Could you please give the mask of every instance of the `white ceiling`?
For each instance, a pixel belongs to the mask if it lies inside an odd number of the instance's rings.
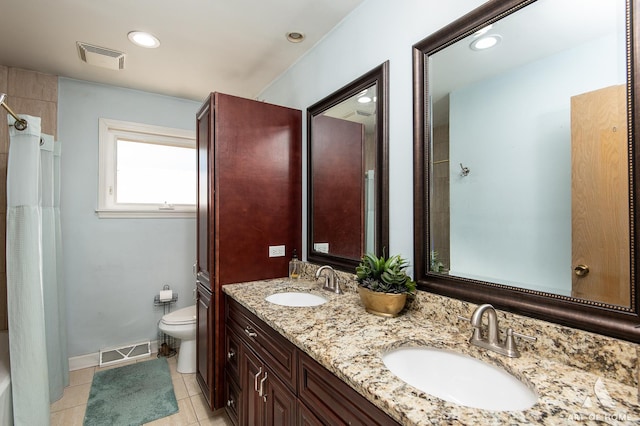
[[[23,68],[66,77],[124,87],[200,101],[213,91],[254,98],[360,4],[363,0],[53,0],[1,0],[0,5],[0,65]],[[117,71],[87,64],[80,60],[76,45],[78,41],[126,53],[125,69]],[[127,33],[133,30],[148,31],[160,39],[161,45],[158,49],[145,49],[128,42]],[[290,43],[285,36],[290,31],[303,32],[307,37],[301,44]]]

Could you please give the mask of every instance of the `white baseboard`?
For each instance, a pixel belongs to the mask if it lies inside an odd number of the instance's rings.
[[[100,352],[97,352],[73,357],[69,357],[69,370],[71,371],[98,366],[100,363]],[[157,340],[151,342],[150,346],[152,354],[157,353],[158,349],[158,344]]]

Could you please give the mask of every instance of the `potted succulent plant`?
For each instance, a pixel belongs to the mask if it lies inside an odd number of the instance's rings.
[[[358,292],[367,312],[377,315],[392,317],[396,317],[404,307],[408,296],[415,294],[416,284],[404,271],[409,266],[408,261],[397,255],[386,258],[383,251],[381,258],[367,252],[356,269],[357,280],[359,284]]]

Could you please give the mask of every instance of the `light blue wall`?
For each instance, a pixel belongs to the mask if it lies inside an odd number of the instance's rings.
[[[368,0],[361,5],[307,54],[278,79],[262,92],[260,98],[272,103],[288,105],[303,110],[386,60],[390,61],[389,129],[390,145],[389,161],[390,205],[390,253],[413,259],[413,194],[412,69],[412,45],[459,17],[482,4],[481,0],[444,1],[440,0]],[[303,231],[304,256],[306,259],[306,218]],[[303,161],[303,188],[306,188],[306,165]],[[303,218],[307,214],[306,197],[303,197]],[[306,122],[302,133],[306,136]],[[306,157],[306,145],[302,153]]]
[[[162,309],[153,306],[153,299],[165,283],[169,285],[180,294],[177,308],[193,304],[194,279],[191,266],[195,261],[195,219],[100,219],[96,216],[98,181],[98,119],[105,118],[185,129],[195,130],[195,116],[200,104],[196,102],[125,89],[60,78],[58,104],[58,139],[63,143],[61,213],[63,239],[64,271],[66,282],[69,356],[76,356],[96,352],[103,348],[157,339],[157,323],[162,315]]]

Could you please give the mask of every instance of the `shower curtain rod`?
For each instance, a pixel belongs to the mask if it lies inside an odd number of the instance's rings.
[[[13,125],[16,130],[22,131],[26,129],[28,124],[27,120],[23,119],[19,117],[6,105],[4,101],[7,96],[5,93],[0,93],[0,105],[16,120]]]

